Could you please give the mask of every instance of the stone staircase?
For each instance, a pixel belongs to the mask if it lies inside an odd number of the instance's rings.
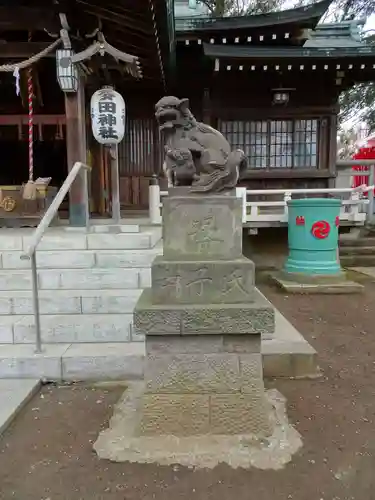
[[[0,379],[28,378],[38,380],[69,381],[143,378],[145,346],[143,336],[136,333],[132,327],[134,307],[143,289],[151,285],[151,261],[162,252],[161,227],[147,226],[146,220],[132,221],[117,228],[104,223],[92,226],[89,233],[77,229],[60,227],[48,230],[39,245],[37,253],[38,276],[43,352],[35,354],[35,330],[32,303],[30,262],[19,259],[28,246],[33,230],[25,229],[0,229]],[[318,372],[316,352],[303,337],[279,312],[275,311],[276,327],[275,334],[262,340],[263,369],[267,377],[294,377],[315,376]]]
[[[343,235],[340,239],[339,247],[340,249],[340,261],[342,266],[346,268],[353,267],[366,267],[375,266],[375,230],[372,228],[367,228],[362,230],[355,238],[350,235]]]
[[[86,374],[84,378],[100,378],[100,374],[111,364],[111,371],[116,377],[116,363],[120,375],[142,377],[144,345],[142,337],[134,333],[132,327],[132,312],[142,290],[150,285],[150,265],[155,256],[161,253],[161,229],[130,222],[116,227],[105,224],[92,225],[89,233],[72,228],[52,228],[47,231],[38,247],[37,255],[41,324],[44,352],[40,355],[34,354],[35,332],[32,302],[30,262],[19,258],[27,247],[33,230],[25,229],[0,229],[0,378],[41,376],[47,379],[80,379],[82,374]]]

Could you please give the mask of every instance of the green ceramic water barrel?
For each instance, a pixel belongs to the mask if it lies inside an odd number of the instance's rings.
[[[307,275],[335,275],[341,272],[338,254],[338,238],[339,218],[341,203],[341,199],[319,198],[308,198],[304,199],[296,199],[288,201],[288,235],[289,255],[285,265],[284,270],[289,273],[297,273]]]

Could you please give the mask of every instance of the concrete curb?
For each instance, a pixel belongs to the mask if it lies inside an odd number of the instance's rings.
[[[32,399],[34,395],[38,393],[42,384],[39,379],[4,379],[0,381],[0,436],[2,435],[26,404]]]

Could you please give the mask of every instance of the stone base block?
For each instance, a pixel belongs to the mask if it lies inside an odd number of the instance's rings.
[[[93,447],[99,458],[112,462],[141,463],[156,463],[162,466],[170,466],[179,464],[185,467],[201,469],[203,474],[207,474],[206,470],[225,464],[234,469],[242,468],[248,470],[251,475],[255,468],[279,471],[289,462],[302,445],[301,437],[294,427],[288,422],[286,407],[286,399],[275,389],[266,392],[265,399],[271,409],[270,417],[273,427],[272,436],[256,435],[257,429],[265,433],[265,426],[249,422],[236,427],[242,429],[246,427],[252,430],[251,434],[240,434],[222,435],[204,434],[180,436],[177,438],[173,435],[159,435],[155,433],[144,435],[139,435],[139,421],[142,416],[143,384],[130,383],[114,410],[114,416],[109,423],[109,428],[102,431]],[[248,497],[252,498],[251,492]]]
[[[259,392],[263,390],[261,354],[239,355],[233,354],[183,354],[148,356],[145,367],[146,392],[153,393],[232,393],[239,392],[248,393]]]
[[[209,432],[209,395],[171,394],[144,394],[143,401],[142,416],[140,426],[140,433],[144,435],[166,435],[185,436],[205,434]]]
[[[165,342],[163,337],[147,337],[146,344],[145,380],[147,393],[189,393],[194,394],[217,393],[229,394],[238,392],[259,394],[263,391],[262,366],[260,347],[260,335],[249,335],[227,336],[190,336],[185,337],[177,336],[171,336]]]
[[[274,309],[266,299],[256,290],[254,302],[238,304],[202,304],[190,305],[186,304],[164,305],[154,304],[152,300],[152,289],[145,289],[142,294],[134,310],[134,326],[136,331],[148,335],[195,335],[208,334],[212,335],[233,334],[246,334],[273,333],[275,325],[274,320]]]
[[[210,335],[164,336],[146,336],[146,355],[151,356],[182,354],[202,354],[225,353],[259,353],[261,350],[261,335],[237,335],[231,334],[229,335]]]
[[[226,393],[239,392],[241,388],[241,382],[239,369],[238,356],[234,354],[175,354],[171,355],[148,356],[146,361],[145,370],[146,391],[150,393],[176,393],[180,394],[189,393],[195,394],[204,393]]]
[[[190,194],[186,189],[186,194],[172,195],[164,198],[163,205],[163,253],[166,258],[182,258],[186,256],[194,256],[198,259],[233,259],[240,258],[242,254],[242,202],[233,194],[222,194],[204,195]]]
[[[254,300],[254,263],[245,257],[231,261],[217,260],[197,261],[187,260],[168,260],[161,256],[155,259],[152,265],[152,298],[154,303],[163,304],[180,304],[245,303]]]
[[[329,277],[324,277],[320,283],[318,277],[313,281],[307,278],[306,282],[302,282],[302,277],[297,281],[293,281],[292,278],[288,278],[283,274],[277,274],[273,276],[273,278],[277,285],[283,290],[289,293],[302,294],[346,294],[361,293],[365,290],[362,284],[352,281],[344,279],[339,280],[334,278],[330,281]]]
[[[229,435],[238,434],[254,434],[258,436],[267,436],[272,434],[272,426],[269,417],[271,409],[266,401],[264,393],[260,395],[226,394],[210,395],[210,432],[213,434],[225,434]]]
[[[284,270],[282,270],[274,274],[279,279],[304,284],[318,284],[318,285],[327,283],[328,284],[340,284],[346,281],[346,272],[342,270],[341,271],[331,275],[323,274],[312,274],[288,272]]]
[[[264,393],[260,396],[237,394],[198,395],[184,394],[145,394],[143,398],[142,413],[139,431],[141,435],[173,435],[178,437],[210,434],[217,435],[230,435],[253,434],[259,437],[272,434],[272,427],[269,416],[271,410]]]

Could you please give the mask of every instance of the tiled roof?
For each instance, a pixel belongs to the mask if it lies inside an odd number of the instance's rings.
[[[361,39],[361,27],[365,24],[365,20],[355,21],[346,21],[339,23],[325,24],[321,24],[316,27],[315,30],[310,33],[310,38],[305,42],[304,47],[307,48],[348,48],[363,47],[364,43]]]
[[[315,27],[321,18],[328,9],[333,0],[322,0],[313,4],[301,7],[262,14],[243,16],[216,17],[204,16],[179,17],[175,12],[175,25],[176,31],[214,31],[223,30],[223,31],[240,29],[265,27],[293,23],[301,23]]]

